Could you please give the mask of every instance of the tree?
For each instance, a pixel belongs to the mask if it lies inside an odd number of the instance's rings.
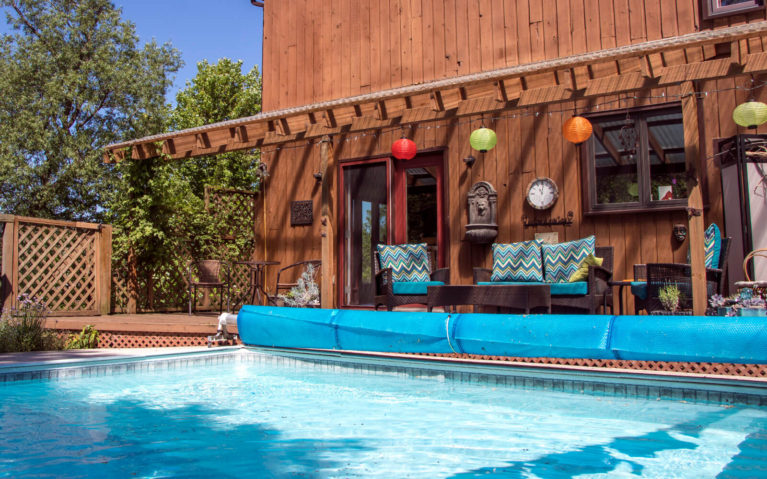
[[[189,255],[238,257],[248,242],[248,237],[231,244],[233,251],[221,252],[222,230],[231,231],[231,224],[227,224],[227,218],[208,214],[205,210],[205,186],[232,189],[256,190],[260,179],[258,167],[258,151],[243,151],[177,161],[171,161],[164,158],[136,161],[124,161],[118,167],[120,192],[109,205],[110,219],[115,227],[115,252],[117,256],[130,257],[137,263],[168,263]],[[170,113],[170,126],[175,129],[184,129],[257,114],[261,106],[261,79],[256,67],[246,74],[242,74],[242,64],[225,58],[212,65],[205,61],[198,63],[198,73],[177,96],[177,107]],[[250,229],[253,225],[245,223],[243,228]]]
[[[120,19],[120,11],[108,0],[0,0],[0,6],[6,7],[8,21],[16,33],[0,37],[0,149],[0,211],[30,216],[99,221],[105,215],[104,207],[116,191],[117,173],[113,167],[103,164],[100,149],[107,144],[162,131],[167,127],[168,109],[164,101],[165,92],[170,85],[169,75],[177,71],[181,64],[179,53],[168,44],[160,46],[152,41],[140,49],[133,24]]]
[[[246,74],[242,73],[242,61],[235,62],[227,58],[222,58],[215,64],[210,64],[205,60],[199,62],[197,74],[191,82],[187,82],[185,89],[177,93],[177,105],[171,116],[171,127],[176,130],[191,128],[213,123],[251,116],[261,112],[261,79],[256,66]],[[260,156],[257,150],[225,153],[218,155],[195,158],[183,163],[180,172],[189,182],[193,193],[201,199],[205,185],[219,187],[257,190],[259,179],[257,167]]]

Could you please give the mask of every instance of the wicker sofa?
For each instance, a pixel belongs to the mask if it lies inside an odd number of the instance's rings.
[[[605,314],[608,306],[613,313],[613,298],[612,289],[608,282],[612,279],[613,257],[613,246],[595,246],[594,255],[603,259],[602,266],[589,266],[587,279],[576,283],[564,282],[549,282],[544,269],[543,282],[526,282],[492,281],[492,270],[488,268],[474,268],[474,283],[478,285],[499,284],[546,284],[550,286],[552,312],[573,312],[595,314],[601,309]]]

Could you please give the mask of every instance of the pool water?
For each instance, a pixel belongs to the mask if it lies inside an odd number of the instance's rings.
[[[360,369],[321,368],[300,361],[256,363],[231,361],[223,364],[47,381],[22,381],[0,385],[0,477],[217,477],[309,477],[453,478],[476,477],[695,477],[767,477],[767,409],[565,393],[397,374],[373,374]]]

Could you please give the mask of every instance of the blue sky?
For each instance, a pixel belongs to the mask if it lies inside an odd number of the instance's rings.
[[[173,86],[165,98],[174,105],[176,92],[195,76],[197,62],[206,59],[213,64],[220,58],[227,57],[234,60],[243,60],[243,71],[247,72],[256,64],[261,72],[263,25],[263,8],[253,6],[249,0],[113,0],[114,5],[123,9],[123,18],[133,22],[142,44],[154,38],[159,43],[169,42],[182,53],[184,65],[177,74]],[[0,32],[8,32],[3,14],[0,21]]]

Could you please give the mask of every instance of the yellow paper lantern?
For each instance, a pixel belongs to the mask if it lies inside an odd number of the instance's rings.
[[[562,129],[563,135],[566,140],[576,144],[580,144],[587,140],[592,134],[593,128],[589,120],[580,116],[574,116],[566,121],[563,125]]]
[[[491,129],[482,127],[473,131],[470,136],[470,144],[472,148],[481,152],[487,152],[495,146],[497,142],[497,138],[495,132]]]
[[[750,100],[737,106],[733,112],[733,119],[735,123],[741,126],[754,129],[758,126],[767,121],[767,104],[752,100]]]

